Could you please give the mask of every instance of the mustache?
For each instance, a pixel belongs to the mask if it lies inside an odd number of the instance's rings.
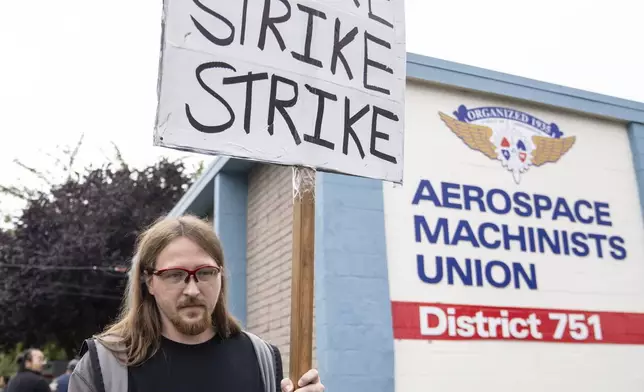
[[[204,301],[194,298],[190,298],[178,304],[178,309],[189,307],[200,306],[206,308],[206,304]]]

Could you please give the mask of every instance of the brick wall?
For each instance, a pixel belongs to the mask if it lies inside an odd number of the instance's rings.
[[[249,173],[248,186],[247,238],[247,329],[279,347],[282,354],[285,376],[288,375],[289,360],[291,267],[292,249],[292,168],[270,165],[257,164]],[[314,350],[314,368],[316,366]]]

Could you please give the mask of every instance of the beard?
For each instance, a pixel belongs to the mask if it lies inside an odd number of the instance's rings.
[[[205,332],[208,328],[212,328],[212,314],[208,310],[206,304],[193,298],[192,298],[180,304],[177,309],[179,311],[170,317],[171,322],[177,330],[179,332],[185,335],[195,336]],[[187,321],[178,313],[183,309],[188,307],[196,307],[195,310],[190,311],[200,312],[200,317]]]

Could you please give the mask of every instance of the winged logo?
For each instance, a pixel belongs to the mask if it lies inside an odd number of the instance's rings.
[[[492,107],[469,109],[462,105],[454,114],[456,119],[439,111],[439,116],[449,129],[469,147],[480,152],[492,160],[499,160],[506,169],[511,172],[516,183],[520,183],[521,175],[527,171],[530,166],[541,166],[547,163],[552,163],[556,162],[571,149],[576,140],[575,136],[565,137],[555,124],[548,124],[529,114],[506,108]]]

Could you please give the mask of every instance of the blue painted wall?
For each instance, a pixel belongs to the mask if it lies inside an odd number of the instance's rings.
[[[247,238],[246,233],[248,188],[247,175],[243,173],[231,173],[219,172],[214,179],[214,203],[215,231],[219,236],[223,246],[226,265],[226,272],[228,279],[228,303],[232,314],[245,326],[246,322],[247,306],[246,262]]]
[[[633,154],[634,166],[638,184],[640,203],[644,217],[644,124],[635,123],[631,123],[628,127],[629,136],[631,148]]]
[[[382,185],[380,181],[318,172],[316,190],[315,290],[317,355],[320,372],[327,390],[337,392],[394,392],[394,364],[392,323],[388,281]]]

